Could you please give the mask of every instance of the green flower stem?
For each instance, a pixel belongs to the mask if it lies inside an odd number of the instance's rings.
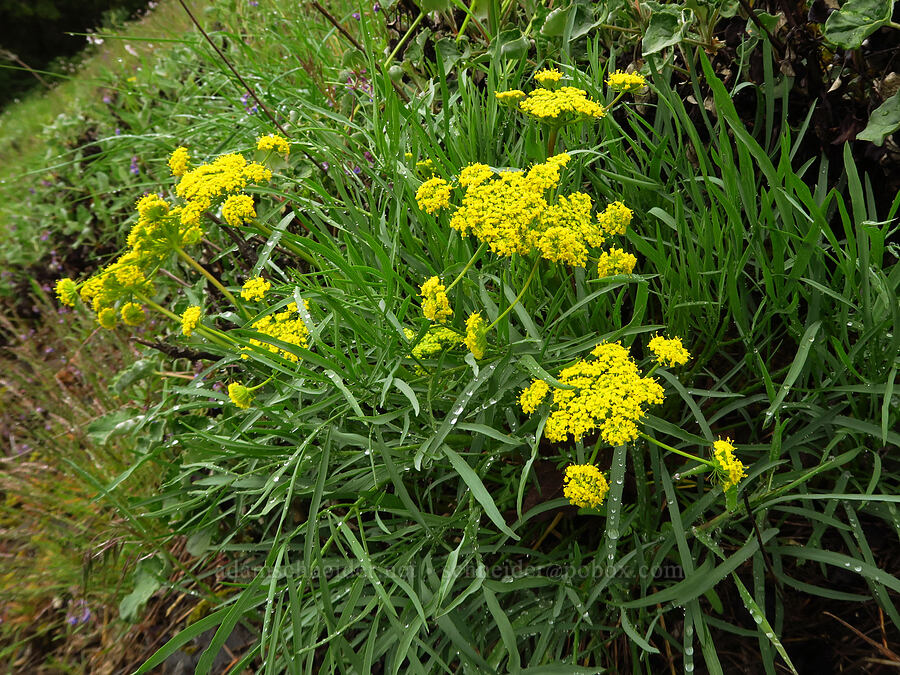
[[[181,248],[175,248],[176,252],[182,259],[199,272],[225,296],[243,315],[245,319],[249,319],[249,315],[231,292],[227,290],[224,285]]]
[[[384,63],[385,68],[389,67],[399,52],[405,45],[415,29],[423,19],[425,15],[425,11],[421,11],[402,38],[399,41]]]
[[[555,149],[559,128],[558,126],[554,125],[551,129],[549,133],[547,144],[547,158],[553,156]]]
[[[233,348],[234,344],[232,340],[220,332],[200,325],[194,330],[208,339],[212,342],[220,346],[229,350]],[[147,298],[137,294],[135,297],[148,306],[178,323],[182,323],[182,318],[166,308]]]
[[[640,437],[653,443],[659,447],[665,450],[693,460],[709,466],[714,469],[718,468],[714,462],[704,459],[677,449],[661,442],[643,432],[638,431]]]
[[[463,277],[481,255],[488,245],[483,242],[474,253],[472,257],[450,285],[445,288],[445,293],[449,292]]]
[[[502,320],[519,302],[533,279],[541,258],[538,258],[535,262],[527,279],[523,287],[515,299],[497,319],[490,324],[485,330],[488,332]]]
[[[657,362],[655,363],[654,363],[650,370],[647,372],[646,377],[648,377],[652,376],[655,371],[656,371],[660,364],[661,363]]]
[[[620,91],[617,95],[609,105],[603,106],[604,111],[608,111],[613,108],[618,101],[625,95],[626,91]]]
[[[262,387],[270,382],[274,377],[275,376],[271,376],[259,384],[256,385],[252,387],[247,387],[247,391],[254,391]]]

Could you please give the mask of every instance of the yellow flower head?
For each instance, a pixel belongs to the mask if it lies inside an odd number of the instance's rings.
[[[598,468],[592,465],[571,465],[566,468],[564,480],[564,496],[569,499],[571,504],[582,508],[590,507],[595,509],[602,504],[609,490],[609,485],[605,477]]]
[[[536,410],[545,398],[550,388],[548,382],[538,379],[532,382],[530,386],[523,390],[522,394],[520,395],[519,402],[522,409],[526,414],[531,414]]]
[[[495,97],[499,102],[507,104],[514,104],[526,98],[526,94],[520,90],[508,90],[510,91],[498,92],[495,93]]]
[[[169,213],[169,205],[164,199],[155,194],[151,193],[143,196],[136,204],[136,208],[140,220],[148,222],[155,222]]]
[[[244,300],[252,301],[262,299],[267,291],[271,289],[271,283],[265,280],[261,277],[257,277],[248,280],[242,287],[241,296]]]
[[[307,348],[308,344],[309,331],[301,316],[296,302],[290,302],[283,311],[265,316],[252,324],[254,330],[269,337],[300,347]],[[278,355],[292,362],[298,362],[299,358],[296,354],[255,338],[250,338],[250,344]],[[249,358],[248,354],[244,353],[241,358]],[[304,301],[304,312],[308,307]],[[249,351],[249,347],[244,349]]]
[[[246,194],[230,195],[223,204],[222,209],[222,215],[228,225],[237,227],[245,223],[251,222],[257,215],[255,210],[253,198]]]
[[[714,458],[719,467],[720,471],[719,475],[722,480],[724,489],[727,490],[737,485],[746,475],[745,467],[734,455],[735,447],[729,437],[725,439],[720,439],[714,442]]]
[[[184,336],[191,336],[193,331],[199,325],[202,314],[202,309],[198,306],[191,306],[186,309],[182,315],[182,332]]]
[[[125,289],[136,289],[146,283],[146,278],[139,268],[135,265],[117,265],[113,268],[117,282]]]
[[[663,402],[663,389],[653,378],[641,376],[637,366],[624,347],[618,343],[602,343],[591,352],[593,360],[580,360],[560,373],[559,381],[575,389],[553,389],[553,410],[546,423],[544,434],[550,442],[564,442],[570,434],[577,441],[595,429],[599,429],[601,437],[612,446],[622,445],[635,439],[638,433],[637,423],[645,416],[647,406]]]
[[[98,324],[105,329],[110,330],[115,328],[117,321],[117,315],[115,310],[111,307],[107,307],[100,310],[97,315]]]
[[[459,185],[463,187],[471,187],[480,185],[492,177],[494,172],[490,167],[484,164],[474,163],[464,168],[460,173],[458,179]]]
[[[433,276],[425,281],[421,287],[421,295],[423,299],[423,315],[430,320],[438,323],[442,323],[451,317],[452,313],[445,287],[437,276]]]
[[[537,72],[534,76],[534,78],[542,87],[551,88],[559,82],[562,77],[562,73],[555,69],[544,69]]]
[[[614,91],[631,92],[639,90],[646,86],[646,79],[638,73],[626,73],[620,70],[616,70],[615,72],[610,74],[606,82],[609,87]]]
[[[56,294],[61,304],[71,307],[74,307],[76,298],[78,297],[77,287],[75,282],[69,278],[62,278],[57,281],[55,287]]]
[[[445,350],[456,347],[462,343],[462,338],[454,331],[448,328],[442,327],[432,327],[425,334],[419,342],[412,348],[412,355],[418,359],[429,358],[435,356]],[[405,333],[408,339],[412,340],[416,336],[415,332],[409,329],[405,329]]]
[[[416,200],[420,208],[430,214],[434,214],[440,209],[449,207],[450,201],[451,186],[446,181],[441,178],[435,177],[424,182],[418,189],[416,193]]]
[[[417,171],[422,175],[433,175],[435,172],[435,165],[433,160],[429,158],[425,159],[426,160],[417,161],[415,166]]]
[[[656,336],[649,341],[648,348],[656,355],[656,359],[660,364],[672,366],[686,364],[691,357],[690,352],[683,346],[681,338],[676,337],[671,339],[667,339],[661,336]]]
[[[603,231],[610,235],[619,235],[624,234],[633,217],[633,211],[624,205],[622,202],[617,201],[608,205],[605,210],[597,215],[598,222]]]
[[[139,303],[129,302],[122,307],[121,316],[124,323],[129,326],[140,326],[146,319],[146,315],[144,309]]]
[[[283,137],[276,134],[269,134],[258,139],[257,146],[257,150],[273,150],[285,157],[289,156],[290,150],[290,143]]]
[[[588,97],[586,91],[572,87],[565,86],[555,90],[540,88],[529,93],[527,98],[519,102],[519,108],[524,112],[540,120],[548,120],[563,124],[591,118],[598,119],[607,115],[604,107]]]
[[[228,394],[231,401],[238,407],[242,409],[248,409],[253,401],[253,397],[251,391],[245,386],[239,383],[233,382],[228,385]]]
[[[601,254],[598,260],[598,274],[601,278],[621,274],[631,274],[636,264],[637,260],[635,256],[624,251],[613,247]]]
[[[188,149],[182,146],[176,149],[170,156],[168,161],[168,165],[173,176],[180,177],[190,170],[190,155]]]
[[[469,316],[466,323],[466,336],[464,342],[475,358],[479,360],[483,359],[487,346],[487,326],[480,313],[476,312]]]

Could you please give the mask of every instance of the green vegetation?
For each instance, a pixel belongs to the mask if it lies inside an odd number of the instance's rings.
[[[749,653],[769,671],[810,672],[801,612],[824,610],[888,645],[900,629],[891,543],[900,530],[897,508],[898,396],[893,389],[900,360],[900,268],[894,237],[900,201],[860,171],[850,143],[836,157],[808,152],[813,110],[797,119],[788,76],[779,73],[771,34],[748,34],[744,57],[767,74],[763,84],[721,76],[722,60],[707,56],[725,7],[697,5],[689,21],[665,22],[672,6],[612,17],[602,3],[551,10],[495,3],[482,15],[443,8],[427,16],[392,6],[315,9],[260,2],[224,4],[198,15],[216,49],[192,31],[102,85],[111,102],[80,109],[44,132],[72,146],[33,177],[46,181],[7,214],[10,302],[25,269],[36,288],[68,275],[77,286],[58,286],[75,319],[71,335],[106,344],[89,370],[116,374],[95,413],[71,414],[87,436],[80,454],[49,451],[81,481],[74,492],[99,494],[109,527],[123,527],[123,546],[141,556],[118,595],[122,620],[137,621],[167,597],[196,599],[140,657],[145,673],[169,659],[189,659],[198,672],[222,672],[222,646],[232,649],[231,672],[470,672],[731,671]],[[499,92],[540,89],[535,72],[558,67],[563,81],[591,98],[570,121],[496,98]],[[681,338],[691,360],[657,361],[656,334]],[[648,84],[617,96],[609,75],[635,65]],[[634,214],[627,228],[597,226],[596,215],[618,201]],[[598,264],[613,247],[638,257],[634,269]],[[637,64],[628,57],[638,36],[653,28],[654,44]],[[52,244],[58,268],[34,272]],[[240,649],[228,641],[241,631],[251,636]],[[22,654],[21,633],[6,653]],[[589,218],[572,205],[586,198]]]

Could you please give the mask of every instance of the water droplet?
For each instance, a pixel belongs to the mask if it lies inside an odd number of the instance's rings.
[[[686,656],[692,656],[694,653],[694,648],[691,646],[687,646],[684,651]]]
[[[684,668],[685,672],[693,672],[694,668],[694,664],[689,662],[684,664]]]
[[[756,613],[752,615],[754,620],[757,624],[761,624],[763,621],[763,616],[760,614]]]
[[[610,528],[607,533],[608,537],[611,539],[618,539],[619,535],[618,529]]]
[[[854,566],[853,569],[856,572],[862,572],[862,566]]]

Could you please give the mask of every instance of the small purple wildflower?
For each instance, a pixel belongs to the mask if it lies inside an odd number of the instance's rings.
[[[323,161],[320,165],[322,171],[326,172],[329,170],[330,166],[329,162]]]
[[[130,172],[134,175],[139,175],[140,171],[138,164],[138,158],[136,155],[131,157]]]
[[[353,12],[351,16],[356,20],[359,21],[361,18],[361,16],[359,12]]]
[[[112,98],[109,94],[105,94],[102,98],[102,102],[107,105],[111,104],[112,102]]]
[[[364,157],[369,164],[374,164],[374,158],[370,151],[365,151],[364,153]]]
[[[378,13],[381,11],[381,7],[379,3],[377,2],[373,5],[372,9],[374,13]]]
[[[121,129],[117,127],[115,129],[115,135],[121,135]]]
[[[50,235],[49,231],[43,231],[40,236],[40,241],[44,242],[48,240]]]

